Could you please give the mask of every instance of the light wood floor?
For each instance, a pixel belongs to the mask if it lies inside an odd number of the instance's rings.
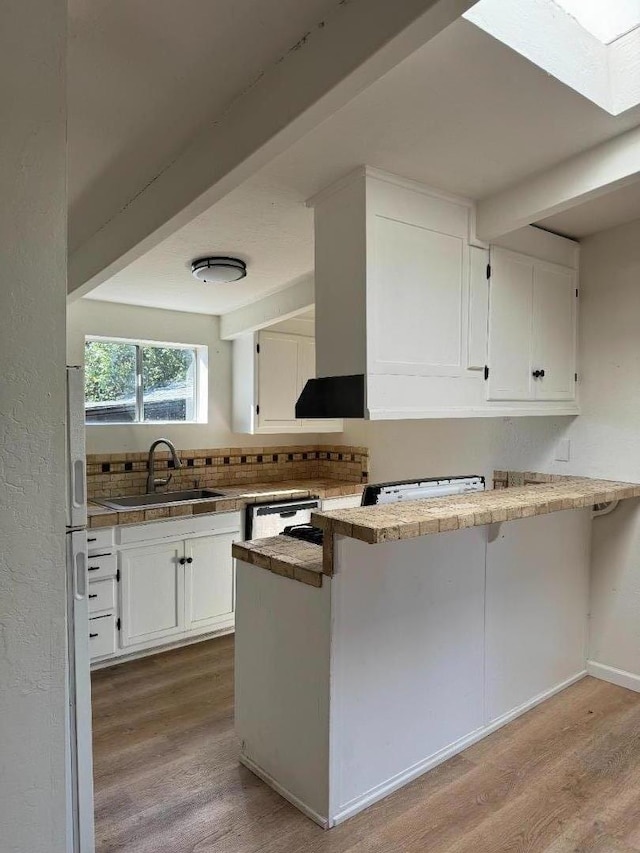
[[[98,672],[93,675],[97,853],[358,853],[626,853],[640,850],[640,695],[588,678],[337,828],[325,833],[237,763],[238,746],[233,733],[233,638],[227,637]]]

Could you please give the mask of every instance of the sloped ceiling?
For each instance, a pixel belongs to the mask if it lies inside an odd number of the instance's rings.
[[[467,21],[459,20],[313,131],[246,184],[91,293],[92,298],[217,314],[224,313],[280,288],[313,269],[312,214],[303,204],[308,197],[355,167],[364,163],[478,200],[640,123],[640,110],[632,110],[619,117],[612,117]],[[242,283],[208,290],[190,279],[188,267],[192,257],[211,251],[236,253],[248,261],[250,274]]]

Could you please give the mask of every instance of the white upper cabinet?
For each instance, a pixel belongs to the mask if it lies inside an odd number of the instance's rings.
[[[489,338],[488,362],[490,366],[489,381],[489,400],[531,400],[533,390],[532,369],[533,283],[534,261],[529,258],[497,250],[493,253],[490,288]]]
[[[499,248],[482,244],[474,233],[475,214],[473,202],[364,166],[316,195],[310,202],[315,216],[315,288],[317,371],[320,378],[363,375],[365,391],[364,417],[371,419],[468,417],[578,413],[575,397],[575,344],[578,249],[574,242],[529,226],[497,240]]]
[[[575,270],[503,249],[493,249],[491,257],[489,332],[489,376],[488,399],[492,401],[574,401],[576,394],[576,332],[577,276]]]
[[[489,289],[489,253],[488,249],[471,246],[469,250],[469,307],[467,345],[467,369],[476,370],[484,371],[487,361],[488,317]]]
[[[368,366],[369,373],[433,376],[459,376],[465,368],[463,336],[466,316],[468,275],[468,211],[464,208],[454,211],[447,222],[441,222],[441,208],[449,203],[419,195],[408,204],[401,204],[395,193],[384,188],[384,199],[380,199],[379,209],[370,211],[370,223],[367,303],[372,334],[369,339]]]
[[[534,381],[536,400],[573,400],[576,395],[576,332],[578,291],[575,271],[538,261],[534,268],[533,313],[533,370],[539,370],[545,374]]]
[[[295,404],[308,379],[315,377],[315,340],[306,336],[264,331],[235,339],[233,353],[233,428],[236,432],[258,434],[316,432],[342,432],[343,422],[339,419],[297,419],[295,415]]]
[[[295,417],[295,403],[300,391],[299,368],[299,337],[282,334],[263,332],[258,337],[257,357],[258,367],[258,427],[264,429],[274,429],[280,431],[297,427],[298,423]]]

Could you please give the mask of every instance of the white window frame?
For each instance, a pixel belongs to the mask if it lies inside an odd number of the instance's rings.
[[[208,349],[206,345],[120,337],[105,335],[85,335],[85,344],[92,341],[130,345],[137,347],[136,375],[137,380],[136,397],[136,421],[119,421],[87,422],[85,408],[85,424],[87,428],[117,426],[121,425],[132,426],[149,426],[166,424],[176,426],[208,422]],[[187,420],[162,420],[146,421],[141,419],[143,412],[143,400],[141,387],[142,375],[142,352],[141,347],[152,347],[195,351],[195,376],[194,380],[195,388],[195,418]],[[85,351],[83,347],[83,360]]]

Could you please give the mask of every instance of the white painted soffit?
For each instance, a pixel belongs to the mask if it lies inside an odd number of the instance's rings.
[[[479,237],[490,242],[500,236],[530,224],[569,210],[592,200],[640,182],[640,127],[637,127],[573,157],[500,193],[481,200],[476,206],[476,228]]]
[[[221,116],[212,116],[186,149],[81,245],[71,252],[69,259],[69,295],[76,299],[104,282],[225,196],[408,56],[435,37],[473,4],[469,0],[351,0],[337,4],[335,12],[308,34],[272,68],[266,70],[253,87],[241,94]]]
[[[230,340],[245,334],[269,327],[278,322],[287,320],[308,312],[314,307],[315,300],[313,275],[302,276],[299,281],[277,292],[268,294],[261,299],[222,315],[220,321],[220,337],[224,340]]]
[[[638,26],[607,44],[580,24],[578,20],[553,0],[481,0],[464,15],[465,19],[500,41],[612,115],[618,115],[640,103],[640,28]],[[601,7],[606,8],[608,0],[602,0]]]

